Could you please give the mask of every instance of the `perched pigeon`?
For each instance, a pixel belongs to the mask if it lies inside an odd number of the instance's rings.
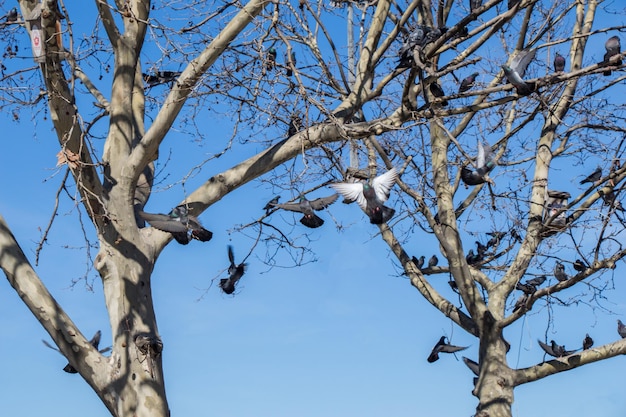
[[[99,344],[101,337],[101,332],[102,331],[98,330],[89,342],[95,349],[98,349]],[[73,366],[68,363],[63,369],[65,372],[74,374],[78,372]],[[61,353],[59,349],[53,346],[45,340],[41,341],[49,348],[57,351]],[[110,350],[110,347],[109,347],[99,350],[100,353],[104,353]]]
[[[565,58],[557,52],[555,56],[553,64],[554,66],[554,71],[557,72],[563,72],[565,67]]]
[[[482,261],[483,260],[483,256],[479,254],[475,254],[473,249],[470,249],[467,254],[466,257],[466,261],[469,265],[473,265]]]
[[[479,376],[480,370],[480,365],[476,362],[466,357],[462,357],[463,361],[470,370],[477,376]]]
[[[431,268],[437,265],[439,261],[437,256],[435,255],[436,254],[432,255],[428,262],[428,268]]]
[[[470,8],[470,12],[474,12],[474,11],[482,6],[482,4],[483,0],[469,0]]]
[[[430,354],[427,359],[428,363],[433,363],[439,359],[439,353],[452,353],[463,350],[468,348],[467,346],[465,347],[456,346],[446,343],[446,336],[442,336],[432,350]]]
[[[429,85],[430,93],[436,98],[444,97],[445,93],[442,88],[436,80]],[[448,101],[444,99],[440,101],[441,106],[446,106],[448,105]]]
[[[599,65],[609,65],[609,61],[612,57],[621,53],[621,49],[620,38],[617,36],[613,36],[606,41],[605,46],[606,52],[603,60]],[[605,70],[603,73],[604,76],[608,76],[611,75],[611,70]],[[623,61],[619,60],[614,63],[614,65],[621,65]]]
[[[297,62],[295,51],[292,51],[290,56],[286,54],[286,62],[285,64],[287,68],[286,71],[286,75],[288,76],[292,76],[293,74],[293,70],[296,66]]]
[[[458,92],[460,93],[465,92],[469,90],[473,87],[477,77],[478,77],[479,73],[475,72],[463,79],[460,84]]]
[[[557,358],[570,355],[576,351],[566,351],[564,345],[559,345],[553,340],[551,340],[551,344],[548,345],[538,340],[540,347],[549,355]]]
[[[479,139],[478,144],[478,149],[476,161],[476,169],[472,171],[471,169],[466,166],[462,167],[461,172],[461,178],[466,185],[477,185],[482,184],[485,182],[493,183],[493,180],[490,179],[488,175],[490,171],[494,169],[496,165],[495,158],[491,148],[487,143],[483,144]]]
[[[298,203],[273,204],[274,207],[296,212],[300,212],[304,214],[300,221],[304,225],[310,228],[316,228],[322,226],[324,222],[321,218],[314,213],[314,210],[320,210],[324,209],[332,204],[337,200],[338,196],[337,194],[332,194],[334,195],[313,200],[308,200],[304,197],[301,197]]]
[[[518,94],[524,96],[531,94],[535,89],[535,84],[527,82],[523,80],[527,67],[534,58],[536,53],[536,49],[525,49],[518,52],[511,61],[510,65],[503,65],[502,67],[508,81],[515,87]]]
[[[586,269],[586,265],[585,264],[582,260],[578,259],[573,263],[573,266],[575,270],[580,272],[585,270]]]
[[[419,257],[419,259],[414,256],[413,255],[412,260],[416,267],[420,270],[421,270],[423,266],[425,261],[425,257],[423,255]]]
[[[344,196],[344,198],[353,201],[357,201],[358,205],[364,210],[369,217],[372,224],[381,224],[391,219],[395,213],[394,209],[384,206],[383,203],[389,198],[389,194],[398,176],[396,169],[393,168],[372,180],[371,184],[359,182],[351,183],[337,183],[329,185]]]
[[[277,55],[277,51],[274,47],[270,47],[267,53],[265,62],[265,66],[267,70],[273,70],[275,67]]]
[[[566,272],[565,273],[565,268],[563,264],[562,263],[557,261],[555,265],[554,271],[554,275],[557,280],[561,282],[566,281],[569,279],[569,278]]]
[[[619,318],[617,321],[617,331],[621,338],[626,338],[626,324],[625,326]]]
[[[204,228],[196,217],[189,214],[188,209],[186,205],[179,205],[172,210],[169,214],[153,214],[140,211],[139,214],[141,218],[149,223],[153,227],[162,231],[171,233],[177,242],[181,244],[186,245],[194,238],[203,242],[209,241],[212,237],[212,232]]]
[[[168,83],[173,83],[181,74],[181,72],[169,71],[158,71],[151,74],[143,73],[142,75],[145,82],[150,87],[161,84]]]
[[[276,196],[270,200],[262,209],[266,211],[266,215],[268,215],[270,211],[278,202],[280,198],[280,196]]]
[[[588,335],[590,334],[586,334],[582,344],[582,349],[585,350],[586,350],[592,347],[594,343],[593,339]]]
[[[434,28],[423,25],[416,25],[416,26],[403,43],[399,51],[400,59],[397,68],[412,68],[414,61],[414,50],[418,47],[422,48],[428,44],[435,41],[447,31],[447,28]]]
[[[229,278],[221,279],[219,285],[223,292],[227,294],[231,294],[234,292],[236,284],[246,271],[247,264],[243,263],[237,265],[234,260],[234,255],[232,246],[228,244],[227,250],[230,263],[228,270]]]
[[[580,182],[581,185],[587,183],[595,183],[602,178],[602,171],[601,167],[597,167],[595,171],[582,180]]]

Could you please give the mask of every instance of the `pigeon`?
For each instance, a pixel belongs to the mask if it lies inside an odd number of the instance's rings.
[[[526,281],[525,284],[530,285],[537,287],[545,282],[547,278],[546,277],[545,275],[541,275],[543,276],[536,277]]]
[[[277,51],[274,47],[270,47],[267,53],[266,57],[265,66],[267,70],[273,70],[275,67],[277,55]]]
[[[429,85],[430,93],[436,98],[444,97],[445,93],[442,88],[436,80]],[[448,101],[444,99],[440,101],[441,106],[446,106],[448,105]]]
[[[566,281],[569,279],[569,278],[566,272],[565,273],[565,268],[563,264],[562,263],[557,261],[555,265],[554,271],[554,275],[557,280],[561,282]]]
[[[559,72],[563,72],[565,67],[565,58],[557,52],[555,56],[553,64],[554,66],[554,71],[558,73]]]
[[[266,211],[266,215],[268,215],[270,211],[278,202],[280,198],[280,196],[276,196],[270,200],[262,209]]]
[[[462,357],[463,361],[470,370],[477,376],[479,376],[480,370],[480,365],[476,362],[466,357]]]
[[[334,194],[327,197],[319,198],[312,200],[307,200],[304,196],[300,198],[299,202],[295,203],[273,204],[274,207],[284,209],[290,211],[299,212],[303,213],[303,217],[299,220],[302,224],[310,228],[317,228],[323,225],[324,221],[314,213],[314,210],[322,210],[334,203],[338,199],[338,194]]]
[[[89,343],[97,350],[101,337],[101,332],[99,329],[95,334],[90,340]],[[65,372],[69,373],[74,374],[78,372],[73,366],[68,363],[63,369]],[[59,349],[53,346],[45,340],[41,341],[49,348],[57,351],[61,353]],[[109,347],[99,350],[100,353],[104,353],[110,350],[110,347]]]
[[[573,267],[575,270],[580,272],[585,270],[586,269],[586,265],[585,264],[582,260],[578,259],[573,263]]]
[[[588,335],[590,334],[586,334],[582,344],[582,349],[585,350],[586,350],[592,347],[594,343],[593,339]]]
[[[518,282],[516,285],[516,289],[522,291],[524,294],[531,295],[536,292],[537,289],[536,286],[525,283]]]
[[[582,180],[580,182],[581,185],[587,183],[595,183],[602,178],[602,171],[601,167],[597,167],[595,171]]]
[[[432,268],[436,266],[437,265],[439,261],[437,256],[435,254],[433,255],[432,255],[428,262],[428,268]]]
[[[483,245],[481,242],[477,241],[475,241],[475,243],[477,247],[477,254],[481,256],[484,256],[488,250],[488,246],[487,245]]]
[[[466,166],[462,167],[461,172],[461,178],[466,185],[477,185],[482,184],[485,182],[493,183],[493,180],[490,179],[488,175],[491,170],[496,166],[495,158],[491,148],[487,143],[482,143],[479,139],[478,144],[478,149],[476,161],[476,169],[472,171],[471,169]]]
[[[398,69],[405,68],[412,68],[414,61],[414,50],[418,47],[422,48],[428,44],[435,41],[447,31],[446,27],[438,28],[434,28],[423,25],[416,25],[414,29],[413,29],[403,43],[399,51],[400,58],[397,67]]]
[[[620,37],[616,36],[613,36],[606,41],[605,46],[606,52],[603,60],[599,65],[609,65],[609,61],[612,57],[621,53]],[[604,76],[608,76],[611,75],[611,70],[605,70],[603,73]],[[614,63],[614,65],[621,65],[623,61],[619,60]]]
[[[286,55],[286,67],[287,67],[286,71],[286,75],[288,76],[292,76],[293,74],[293,70],[296,66],[297,62],[295,51],[291,51],[291,55]]]
[[[617,321],[617,331],[621,338],[626,338],[626,324],[625,326],[619,318]]]
[[[474,11],[482,6],[482,4],[483,0],[469,0],[470,8],[470,12],[474,12]]]
[[[204,228],[196,217],[189,214],[188,209],[186,205],[179,205],[172,210],[169,214],[153,214],[140,211],[139,214],[141,218],[149,223],[152,227],[165,232],[171,233],[176,241],[181,244],[186,245],[194,238],[203,242],[211,240],[212,236],[212,232]]]
[[[227,250],[230,263],[228,270],[229,278],[225,278],[221,279],[219,285],[223,292],[227,294],[232,294],[235,289],[235,285],[244,274],[247,266],[247,264],[243,263],[236,265],[234,259],[234,254],[232,246],[228,244]]]
[[[419,257],[419,259],[414,256],[412,258],[413,263],[414,263],[417,268],[417,269],[421,270],[421,269],[423,266],[425,261],[425,257],[423,255]]]
[[[525,307],[526,303],[527,302],[529,297],[527,294],[523,293],[516,301],[513,308],[513,312],[515,312],[520,309],[524,307]]]
[[[473,249],[470,249],[467,254],[466,257],[466,261],[469,265],[473,265],[482,261],[483,260],[483,256],[479,254],[475,254]]]
[[[576,351],[566,351],[564,345],[559,345],[553,340],[551,340],[551,344],[549,345],[538,340],[540,347],[549,355],[557,358],[570,355]]]
[[[463,79],[460,84],[458,92],[460,93],[465,92],[469,90],[473,87],[477,77],[478,77],[479,73],[475,72]]]
[[[506,236],[506,232],[494,231],[496,232],[489,232],[486,234],[490,236],[490,238],[488,241],[485,246],[489,248],[497,247],[504,236]]]
[[[143,73],[142,75],[145,82],[150,87],[161,84],[168,83],[173,83],[181,74],[181,72],[169,71],[158,71],[151,74]]]
[[[535,89],[535,84],[527,82],[523,80],[527,67],[534,58],[536,53],[536,49],[525,49],[518,52],[511,61],[510,65],[503,65],[502,67],[508,81],[515,87],[518,94],[522,96],[526,96],[532,93]]]
[[[357,201],[358,205],[364,210],[370,219],[370,223],[375,224],[381,224],[391,219],[395,213],[394,209],[384,206],[383,203],[389,198],[389,194],[398,176],[395,166],[385,173],[380,175],[372,180],[371,184],[362,182],[346,183],[345,182],[332,184],[330,186],[343,195],[344,198],[353,201]]]
[[[446,336],[442,336],[436,344],[427,359],[428,363],[433,363],[439,359],[439,353],[452,353],[463,350],[468,348],[467,346],[465,347],[456,346],[446,343]]]

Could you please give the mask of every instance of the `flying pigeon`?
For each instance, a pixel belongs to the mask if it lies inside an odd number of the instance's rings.
[[[559,345],[553,340],[551,340],[551,344],[548,345],[538,340],[540,347],[549,355],[557,358],[570,355],[576,351],[566,351],[564,345]]]
[[[429,86],[430,91],[433,96],[437,98],[444,97],[445,93],[442,88],[437,81],[433,81]],[[448,105],[448,101],[444,99],[440,102],[441,106],[446,106]]]
[[[246,271],[247,264],[243,263],[236,265],[234,259],[234,254],[232,246],[228,244],[227,250],[230,263],[228,270],[229,278],[225,278],[221,279],[219,285],[223,292],[227,294],[231,294],[234,292],[236,284]]]
[[[625,326],[619,318],[617,321],[617,331],[621,338],[626,338],[626,324]]]
[[[465,92],[472,88],[474,85],[475,81],[479,74],[478,72],[475,72],[463,79],[460,84],[458,92],[460,93]]]
[[[428,268],[431,268],[437,265],[439,261],[437,256],[435,255],[436,254],[432,255],[428,262]]]
[[[423,266],[425,261],[425,257],[423,255],[419,257],[419,259],[414,256],[413,255],[412,260],[416,267],[417,267],[420,271]]]
[[[101,332],[99,329],[95,334],[90,340],[89,343],[97,350],[101,337]],[[65,372],[74,374],[78,372],[73,366],[68,363],[63,369]],[[45,340],[41,341],[49,348],[58,351],[60,354],[61,352],[59,349],[53,346]],[[110,347],[109,347],[99,350],[100,353],[104,353],[110,350]]]
[[[555,265],[554,271],[554,275],[557,280],[561,282],[566,281],[569,279],[569,278],[566,272],[565,273],[565,268],[563,264],[562,263],[557,261]]]
[[[496,165],[495,158],[491,148],[487,143],[482,143],[479,139],[478,144],[478,149],[476,161],[476,170],[472,170],[466,166],[462,167],[461,172],[461,178],[466,185],[478,185],[485,182],[494,183],[489,177],[488,174]]]
[[[483,0],[471,0],[469,1],[470,7],[470,12],[474,12],[474,11],[482,6],[482,4]]]
[[[621,50],[620,39],[618,36],[613,36],[606,41],[605,46],[606,52],[603,60],[599,65],[609,65],[610,58],[618,54],[620,54]],[[604,76],[607,76],[611,75],[611,70],[605,70],[603,73]],[[620,60],[615,62],[615,65],[621,65],[622,61]]]
[[[557,52],[555,56],[553,64],[554,66],[554,71],[557,72],[563,72],[565,67],[565,58]]]
[[[580,182],[581,185],[587,183],[595,183],[602,178],[602,171],[601,167],[597,167],[595,171],[582,180]]]
[[[586,334],[582,344],[582,349],[585,350],[586,350],[592,347],[594,343],[593,339],[588,335],[590,334]]]
[[[266,215],[268,215],[270,211],[278,202],[280,198],[280,196],[276,196],[270,200],[262,209],[266,211]]]
[[[212,237],[213,233],[204,228],[196,217],[189,214],[188,209],[186,205],[179,205],[172,210],[169,214],[153,214],[140,211],[139,214],[141,218],[149,223],[153,227],[162,231],[171,233],[176,241],[181,244],[186,245],[194,238],[203,242],[209,241]]]
[[[439,353],[452,353],[463,350],[468,348],[467,346],[465,347],[456,346],[446,343],[446,336],[442,336],[432,350],[430,354],[427,359],[428,363],[433,363],[439,359]]]
[[[463,361],[470,370],[477,376],[479,376],[480,370],[480,365],[476,362],[466,357],[462,357]]]
[[[578,259],[573,263],[573,266],[575,270],[580,272],[585,270],[586,269],[586,265],[585,264],[582,260]]]
[[[265,67],[269,70],[273,70],[275,67],[277,55],[277,51],[274,47],[270,47],[266,56]]]
[[[286,75],[288,76],[292,76],[293,74],[293,70],[296,66],[297,62],[295,51],[291,51],[291,55],[286,55],[286,67],[287,67],[286,71]]]
[[[422,48],[428,44],[435,41],[447,31],[446,27],[438,28],[434,28],[423,25],[416,25],[414,29],[410,33],[403,43],[399,51],[400,59],[397,68],[409,68],[413,66],[414,60],[414,56],[413,54],[416,47]]]
[[[394,209],[382,205],[389,197],[390,191],[394,184],[398,176],[395,166],[385,173],[380,175],[372,180],[371,184],[359,182],[351,183],[337,183],[329,185],[344,196],[344,198],[353,201],[357,201],[358,205],[364,210],[370,219],[370,223],[375,224],[381,224],[391,219],[395,213]]]
[[[299,212],[303,213],[303,217],[299,220],[302,224],[310,228],[316,228],[321,226],[325,223],[321,218],[314,213],[314,210],[320,210],[324,209],[332,204],[337,200],[338,196],[336,193],[327,197],[319,198],[312,200],[307,200],[304,196],[300,198],[299,202],[295,203],[273,204],[274,207],[284,209],[290,211]]]
[[[536,53],[536,49],[525,49],[518,52],[511,61],[510,65],[503,65],[502,67],[508,81],[515,87],[518,94],[523,96],[527,96],[535,90],[535,84],[527,82],[523,80],[527,67],[534,58]]]

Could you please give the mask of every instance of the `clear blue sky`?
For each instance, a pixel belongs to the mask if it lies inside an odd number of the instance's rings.
[[[317,261],[295,269],[267,268],[255,256],[262,256],[262,249],[247,260],[249,267],[234,297],[222,294],[212,281],[227,266],[226,245],[233,244],[238,261],[253,243],[244,235],[227,233],[233,226],[258,218],[266,201],[273,196],[272,189],[249,186],[224,198],[200,217],[206,227],[214,232],[214,239],[205,244],[195,241],[185,247],[172,243],[164,251],[155,268],[153,285],[159,328],[164,344],[164,363],[167,392],[172,415],[300,417],[471,416],[477,401],[471,394],[473,375],[458,358],[448,354],[432,365],[425,360],[440,335],[448,335],[454,344],[470,346],[462,354],[476,360],[478,343],[430,306],[395,268],[386,246],[373,235],[377,230],[354,205],[335,204],[331,209],[333,217],[355,221],[349,229],[338,231],[328,212],[321,213],[327,224],[309,233]],[[41,415],[56,417],[108,416],[108,412],[81,378],[61,371],[67,360],[41,343],[41,339],[51,340],[4,278],[0,280],[0,358],[4,382],[1,398],[3,414],[18,417]],[[43,229],[48,223],[61,174],[55,168],[58,143],[49,121],[23,110],[18,123],[3,111],[0,120],[5,132],[0,157],[0,210],[31,261]],[[515,416],[562,417],[586,415],[622,417],[626,408],[623,386],[626,358],[619,357],[551,377],[515,390]],[[72,287],[72,280],[84,275],[87,262],[74,207],[65,199],[36,270],[54,296],[88,337],[100,328],[103,332],[102,346],[110,345],[111,339],[100,283],[91,270],[92,292],[81,282]],[[611,302],[604,303],[616,316],[581,304],[566,309],[554,308],[555,325],[547,334],[569,348],[579,347],[586,332],[600,345],[616,340],[616,317],[626,318],[622,262],[615,271],[616,289],[607,293]],[[542,361],[543,353],[535,342],[546,334],[547,311],[537,305],[527,319],[508,329],[505,336],[512,346],[508,359],[512,366],[528,366]],[[205,144],[192,143],[187,135],[171,132],[160,155],[173,149],[178,160],[202,159],[215,151]],[[147,208],[164,213],[184,198],[185,190],[177,186],[154,194]],[[233,160],[224,158],[218,167],[208,166],[186,187],[187,192]],[[305,231],[290,213],[275,213],[270,221],[288,229],[287,222],[295,222],[294,235]],[[415,255],[430,255],[436,246],[431,237],[416,239]],[[441,277],[437,288],[447,292],[446,278]],[[329,189],[316,192],[316,197],[330,194]],[[293,197],[282,192],[282,202]],[[563,179],[575,188],[576,180]]]

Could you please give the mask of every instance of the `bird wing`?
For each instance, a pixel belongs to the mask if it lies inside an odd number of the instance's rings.
[[[60,352],[60,350],[45,340],[42,339],[43,344],[47,347],[58,352]]]
[[[302,212],[302,207],[301,209],[300,203],[285,203],[283,204],[276,204],[273,206],[279,208],[284,209],[290,211],[298,212]]]
[[[538,340],[538,342],[541,348],[548,354],[555,357],[557,356],[550,345],[547,344],[542,342],[543,341]]]
[[[523,78],[525,74],[527,68],[530,63],[534,58],[536,53],[536,49],[525,49],[520,51],[515,55],[511,61],[510,68],[518,73],[521,78]]]
[[[314,210],[321,210],[327,207],[335,202],[338,198],[338,194],[333,194],[333,195],[326,197],[320,198],[313,200],[309,201],[311,206]]]
[[[173,233],[180,232],[186,232],[187,230],[186,225],[177,220],[172,218],[168,215],[147,213],[140,211],[139,213],[140,217],[149,223],[153,227],[162,231]]]
[[[393,186],[398,176],[397,169],[394,167],[385,173],[375,178],[372,182],[372,187],[376,193],[376,197],[382,202],[386,201],[389,196],[390,190]]]
[[[231,266],[233,266],[235,265],[233,249],[231,245],[229,245],[227,246],[228,256],[229,260],[231,264]]]
[[[89,341],[92,346],[97,349],[100,342],[101,336],[101,332],[102,331],[98,330],[91,339],[90,341]]]
[[[479,376],[480,371],[480,367],[478,363],[466,357],[462,357],[463,360],[467,367],[477,376]]]
[[[466,346],[464,347],[447,344],[442,346],[441,346],[440,350],[443,352],[449,353],[453,353],[459,351],[467,349],[470,346]]]
[[[338,183],[330,184],[330,186],[342,195],[345,199],[356,201],[363,210],[367,210],[367,202],[363,193],[363,185],[361,182],[349,183],[341,182],[343,183]]]

